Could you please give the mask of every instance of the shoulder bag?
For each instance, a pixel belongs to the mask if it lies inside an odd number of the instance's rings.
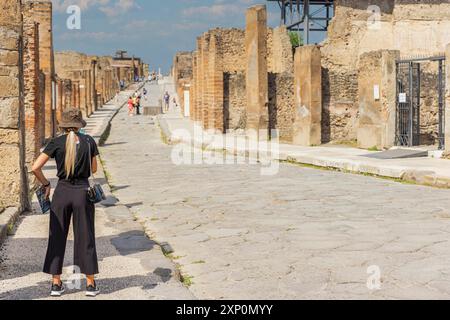
[[[96,204],[101,202],[106,199],[106,197],[102,188],[100,184],[96,183],[95,179],[94,174],[92,171],[92,161],[91,150],[91,146],[88,139],[89,156],[90,172],[90,177],[93,178],[89,181],[90,186],[88,190],[88,199],[91,203]]]

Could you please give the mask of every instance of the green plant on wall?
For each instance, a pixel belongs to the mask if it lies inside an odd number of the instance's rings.
[[[292,46],[294,47],[292,48],[296,48],[303,45],[303,41],[299,32],[294,31],[290,31],[289,34]]]

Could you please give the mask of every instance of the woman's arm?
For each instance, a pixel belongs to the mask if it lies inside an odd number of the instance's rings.
[[[97,172],[98,168],[97,157],[93,157],[92,160],[92,174],[95,174]]]
[[[46,186],[46,192],[45,194],[47,199],[50,197],[51,187],[50,183],[46,178],[42,171],[42,169],[48,161],[49,159],[48,155],[44,153],[42,153],[35,162],[32,168],[33,173],[36,177],[39,182],[44,186]]]

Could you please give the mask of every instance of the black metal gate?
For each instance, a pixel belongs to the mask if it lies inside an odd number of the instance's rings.
[[[420,145],[421,125],[421,121],[420,117],[421,111],[421,63],[428,62],[436,62],[438,65],[437,83],[438,101],[438,118],[439,116],[438,137],[439,149],[444,149],[445,143],[445,56],[439,56],[438,57],[420,58],[401,60],[397,61],[397,103],[396,126],[396,144],[399,146],[406,146],[410,147]]]

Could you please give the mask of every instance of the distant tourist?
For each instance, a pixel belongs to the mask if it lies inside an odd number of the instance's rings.
[[[143,88],[143,92],[144,100],[147,100],[147,96],[148,92],[146,88]]]
[[[51,296],[59,297],[66,291],[61,278],[63,268],[66,245],[71,219],[73,219],[74,245],[74,263],[87,278],[86,296],[95,297],[100,291],[95,280],[95,275],[99,273],[96,247],[95,228],[95,204],[88,199],[89,179],[97,170],[97,157],[99,153],[96,143],[93,138],[87,135],[82,135],[78,132],[87,125],[78,109],[69,109],[63,113],[59,127],[63,130],[64,134],[50,141],[33,166],[32,170],[37,179],[45,189],[45,196],[49,200],[51,191],[51,184],[43,173],[42,169],[50,158],[56,159],[57,175],[59,180],[52,199],[50,214],[50,229],[48,247],[43,272],[53,276]]]
[[[135,99],[135,103],[136,113],[138,115],[140,115],[141,99],[141,95],[137,95]]]
[[[166,90],[164,97],[164,112],[167,112],[169,110],[170,102],[170,96],[168,92]]]
[[[133,116],[134,108],[134,102],[132,97],[130,96],[128,100],[128,114],[129,116]]]

